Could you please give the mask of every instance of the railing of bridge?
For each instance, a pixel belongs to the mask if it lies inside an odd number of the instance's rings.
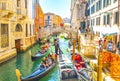
[[[54,33],[55,32],[68,33],[70,33],[74,36],[72,37],[76,37],[77,33],[77,29],[69,28],[60,27],[52,28],[48,27],[46,28],[42,28],[39,32],[39,36],[40,38],[47,37],[49,35]]]

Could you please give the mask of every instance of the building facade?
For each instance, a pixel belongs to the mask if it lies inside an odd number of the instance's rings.
[[[118,39],[119,41],[119,35],[118,37],[119,29],[119,25],[118,27],[119,23],[118,6],[118,0],[88,0],[88,5],[89,5],[87,9],[88,14],[89,12],[88,16],[88,20],[89,24],[88,24],[91,29],[92,29],[94,33],[99,35],[100,37],[107,34],[109,35],[110,34],[114,34],[115,32],[115,35],[112,35],[112,40],[115,41],[116,44]]]
[[[76,29],[81,28],[81,32],[83,30],[84,32],[86,25],[86,19],[87,21],[86,14],[86,0],[71,0],[71,26],[74,28],[78,28]]]
[[[39,25],[40,27],[44,27],[45,26],[44,17],[44,13],[40,5],[39,7],[39,17],[40,21],[39,19]]]
[[[45,26],[48,27],[46,26],[56,27],[60,27],[60,25],[62,22],[62,18],[60,16],[53,13],[45,13],[45,18],[44,16],[45,20]]]
[[[45,13],[44,20],[45,18],[45,26],[47,27],[48,26],[52,26],[53,27],[54,14],[52,13]]]
[[[78,27],[79,27],[79,23],[77,23],[77,17],[78,19],[77,15],[78,17],[77,12],[78,12],[77,9],[77,5],[76,4],[77,0],[71,0],[71,10],[70,8],[71,12],[71,25],[73,28]]]
[[[55,26],[60,27],[61,25],[62,24],[63,24],[62,18],[58,15],[56,15],[57,17],[57,25]]]
[[[32,43],[35,43],[34,36],[35,38],[34,25],[34,17],[31,16],[33,15],[32,12],[33,0],[7,0],[3,1],[5,0],[0,0],[0,15],[1,13],[0,18],[1,18],[0,21],[0,63],[9,59],[10,58],[14,57],[16,54],[18,52],[26,50]],[[31,10],[29,9],[30,7],[31,9]]]

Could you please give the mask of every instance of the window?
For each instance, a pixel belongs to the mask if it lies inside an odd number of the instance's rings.
[[[50,20],[50,16],[48,16],[48,20]]]
[[[92,20],[90,20],[91,25],[92,27]]]
[[[115,16],[114,19],[115,17],[114,22],[116,24],[118,24],[119,18],[118,20],[119,16],[118,12],[115,12]]]
[[[96,4],[96,11],[98,11],[98,6],[99,8],[98,3],[98,1]]]
[[[35,25],[33,23],[32,27],[33,25],[33,35],[37,34],[36,33],[35,29]]]
[[[106,17],[105,14],[103,18],[104,18],[103,21],[104,19],[104,23],[102,24],[106,25]]]
[[[20,0],[17,0],[17,7],[20,7]]]
[[[90,25],[90,20],[86,21],[88,22],[87,25],[88,28]]]
[[[90,14],[90,9],[88,9],[86,14],[87,14],[88,17]]]
[[[105,7],[109,5],[111,5],[111,0],[104,0],[103,3],[103,7]]]
[[[91,22],[91,26],[94,26],[95,24],[95,19],[92,19]]]
[[[95,20],[94,18],[92,24],[93,22],[93,27],[95,24]]]
[[[111,0],[107,0],[107,5],[111,5]]]
[[[2,9],[5,10],[6,10],[6,3],[2,3]]]
[[[91,8],[91,14],[95,12],[95,7],[94,4]]]
[[[30,37],[32,34],[31,35],[32,32],[31,31],[32,27],[30,23]]]
[[[96,20],[96,25],[100,25],[100,17],[97,17]]]
[[[102,0],[99,0],[99,10],[101,10],[102,4]]]
[[[96,11],[100,10],[102,5],[101,4],[102,1],[100,0],[96,3]]]
[[[15,30],[17,32],[21,32],[22,30],[22,26],[19,24],[17,24]]]
[[[110,14],[108,14],[107,17],[107,24],[110,25]]]
[[[25,0],[25,7],[27,10],[27,0]]]
[[[103,7],[106,7],[106,0],[103,0]]]
[[[114,0],[114,2],[118,1],[119,0]]]
[[[26,37],[28,37],[28,25],[26,23]]]
[[[9,46],[9,37],[8,24],[1,24],[1,48],[4,48]]]
[[[47,20],[45,22],[46,27],[47,26],[49,26],[49,22],[51,21]]]

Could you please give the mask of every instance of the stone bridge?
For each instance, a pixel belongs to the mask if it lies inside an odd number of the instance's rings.
[[[77,36],[77,29],[66,27],[68,28],[62,27],[63,28],[59,27],[55,27],[57,28],[43,28],[39,31],[39,35],[41,38],[46,37],[51,34],[56,33],[67,33],[69,36],[72,35],[72,38],[76,38]]]

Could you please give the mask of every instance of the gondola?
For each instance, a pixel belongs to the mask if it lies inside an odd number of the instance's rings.
[[[39,50],[38,52],[39,53],[33,56],[32,54],[31,57],[32,61],[34,61],[47,55],[47,51],[46,51],[43,53],[42,54]]]
[[[34,61],[47,55],[48,49],[49,51],[49,47],[50,46],[44,45],[40,48],[44,51],[43,52],[41,51],[37,51],[39,52],[35,55],[31,55],[32,62],[33,61]]]
[[[76,63],[75,61],[74,66],[78,76],[78,79],[81,81],[92,81],[93,77],[92,79],[92,70],[89,68],[87,68],[87,63],[84,62],[80,54],[77,54],[75,58],[76,58]]]
[[[22,77],[18,75],[21,75],[18,69],[16,71],[17,78],[18,77],[20,77],[21,81],[37,81],[42,78],[52,70],[54,69],[57,63],[55,62],[53,62],[53,64],[47,68],[40,67],[35,70],[32,74],[26,77]],[[19,79],[20,78],[18,78],[18,79]]]
[[[63,53],[61,49],[60,48],[59,61],[59,71],[60,75],[59,73],[60,80],[63,80],[61,81],[66,80],[70,80],[68,79],[76,80],[77,79],[77,75],[73,64],[72,65],[72,61],[66,57]]]

